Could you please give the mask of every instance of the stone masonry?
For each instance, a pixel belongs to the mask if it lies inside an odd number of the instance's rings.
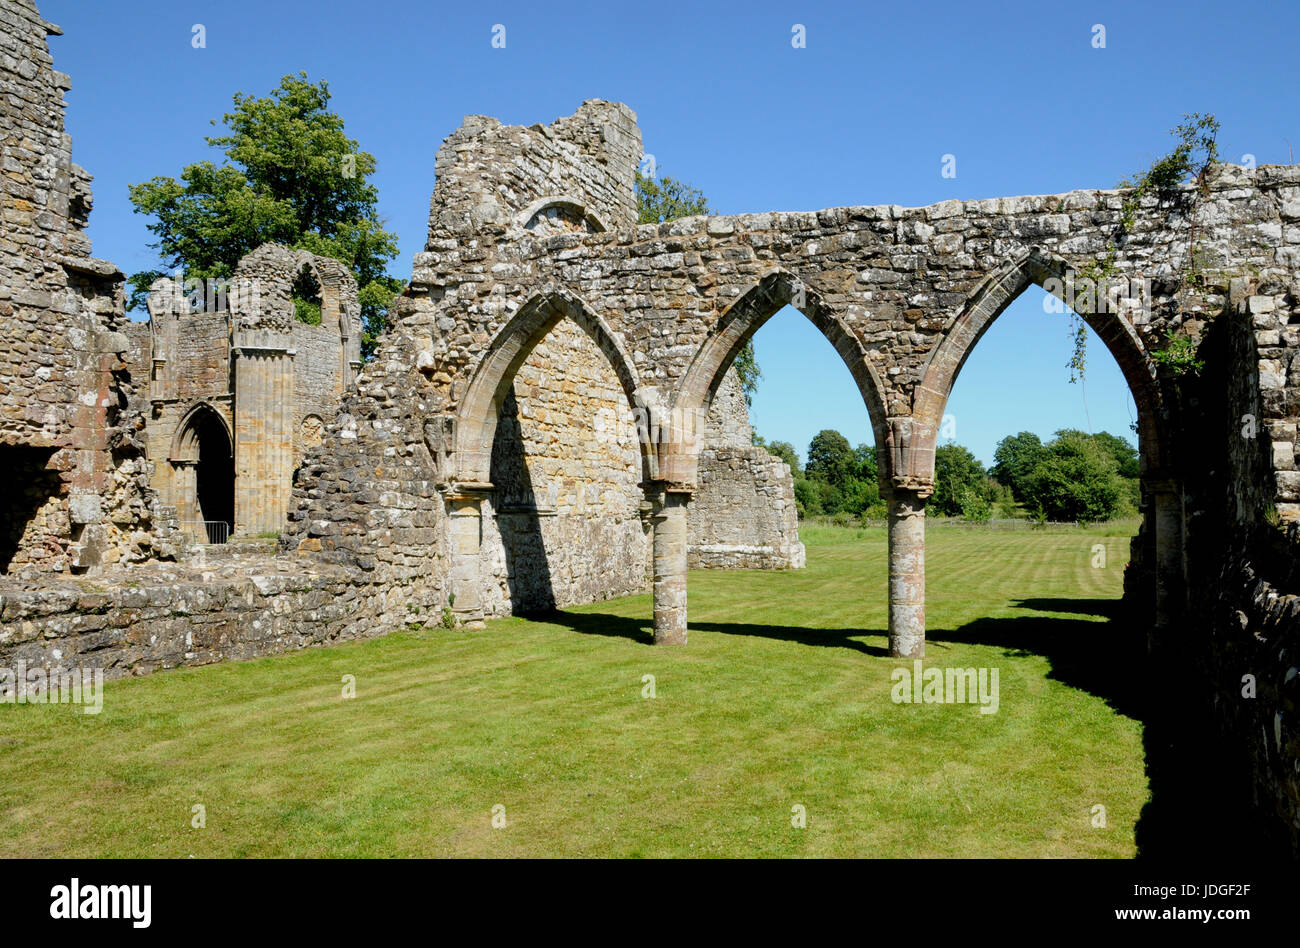
[[[777,569],[802,568],[806,561],[803,544],[798,541],[797,518],[792,473],[786,463],[761,447],[754,447],[747,405],[734,371],[728,373],[714,398],[707,417],[698,468],[698,488],[688,509],[688,568],[754,568]]]
[[[127,410],[132,386],[122,355],[127,349],[120,274],[114,265],[91,257],[85,229],[91,207],[90,176],[71,160],[71,140],[63,131],[64,92],[70,87],[69,77],[54,70],[45,37],[60,30],[43,20],[32,3],[6,0],[0,3],[0,173],[0,340],[0,466],[10,474],[0,504],[0,570],[10,573],[93,572],[117,561],[140,562],[156,556],[160,539],[151,529],[150,501],[137,416]]]
[[[1216,167],[1204,187],[1145,197],[1123,227],[1125,192],[1104,189],[1011,198],[693,218],[636,226],[633,174],[642,146],[632,111],[595,99],[548,126],[514,127],[471,116],[438,152],[428,241],[377,354],[306,439],[276,553],[233,553],[216,563],[159,563],[169,541],[149,477],[139,390],[121,310],[121,274],[89,256],[83,232],[90,194],[61,128],[63,77],[53,71],[44,37],[52,31],[28,0],[0,0],[4,233],[0,254],[0,452],[23,480],[6,510],[8,571],[0,585],[0,664],[89,663],[121,674],[372,636],[445,611],[471,625],[516,599],[540,609],[632,587],[648,556],[656,643],[685,644],[688,627],[687,564],[710,546],[743,547],[722,518],[691,554],[691,504],[747,502],[748,491],[721,486],[719,470],[763,499],[781,476],[754,463],[735,440],[710,443],[710,430],[727,430],[728,369],[740,348],[781,306],[794,305],[828,338],[856,381],[879,448],[881,487],[889,505],[889,586],[862,596],[888,595],[891,652],[908,659],[925,652],[925,515],[940,419],[959,370],[987,327],[1031,283],[1071,298],[1118,362],[1137,404],[1145,512],[1126,593],[1135,626],[1148,633],[1150,675],[1171,681],[1160,706],[1173,724],[1204,720],[1222,745],[1226,767],[1243,775],[1273,829],[1300,853],[1300,556],[1300,472],[1295,450],[1300,408],[1300,166]],[[290,315],[275,304],[265,312],[231,309],[232,347],[283,365]],[[1196,344],[1205,370],[1184,374],[1159,355],[1180,334]],[[257,477],[278,478],[290,435],[277,428]],[[796,549],[782,510],[755,547]],[[1106,306],[1080,303],[1101,278]]]
[[[344,264],[308,253],[268,243],[242,258],[230,281],[156,281],[149,298],[150,321],[125,326],[131,345],[127,359],[131,377],[149,382],[139,386],[131,406],[147,419],[145,435],[152,484],[191,538],[202,543],[234,534],[278,533],[288,508],[293,474],[307,449],[318,445],[327,419],[332,418],[360,368],[361,319],[355,280]],[[303,272],[319,287],[320,325],[310,325],[294,318],[291,288]]]

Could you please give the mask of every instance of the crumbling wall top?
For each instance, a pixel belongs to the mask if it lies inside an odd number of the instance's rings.
[[[549,216],[571,219],[574,227],[600,230],[627,227],[636,222],[635,171],[641,156],[641,138],[634,111],[622,104],[595,99],[586,101],[573,115],[561,117],[549,125],[507,126],[488,116],[469,116],[439,149],[435,165],[436,181],[430,212],[429,249],[442,240],[477,236],[501,238],[528,230],[531,219],[548,211],[547,199],[553,199],[558,210]]]

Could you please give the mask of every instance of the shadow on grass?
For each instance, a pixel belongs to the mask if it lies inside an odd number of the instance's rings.
[[[739,623],[701,622],[691,621],[689,630],[781,640],[809,646],[843,648],[876,657],[888,657],[887,648],[858,641],[859,637],[870,636],[888,637],[887,630],[826,629]],[[537,620],[559,625],[580,633],[625,638],[643,645],[653,645],[652,623],[647,620],[600,613],[579,613],[560,610],[533,616]]]
[[[1051,667],[1048,678],[1101,698],[1117,712],[1141,720],[1146,707],[1143,693],[1145,658],[1144,649],[1145,636],[1118,633],[1114,623],[1056,616],[1024,616],[978,619],[953,630],[927,630],[927,645],[943,647],[946,643],[1000,647],[1008,657],[1019,658],[1037,655],[1047,659]],[[1082,606],[1089,600],[1080,600],[1076,614],[1095,614]],[[1050,611],[1062,612],[1051,599]],[[927,656],[936,657],[932,648]]]
[[[936,650],[952,644],[984,645],[1004,649],[1008,657],[1043,656],[1050,664],[1049,678],[1104,699],[1116,712],[1141,722],[1151,798],[1142,810],[1135,831],[1139,858],[1167,860],[1231,860],[1230,865],[1268,850],[1269,828],[1252,804],[1230,750],[1215,743],[1216,728],[1204,710],[1209,706],[1175,670],[1152,666],[1146,652],[1146,630],[1124,620],[1118,599],[1021,599],[1016,605],[1045,613],[1068,614],[977,619],[954,630],[928,630],[931,660]],[[888,649],[858,641],[863,636],[887,636],[884,630],[827,629],[726,622],[690,622],[690,630],[788,641],[811,647],[847,648],[874,658],[888,658]],[[558,611],[537,617],[583,634],[621,637],[648,647],[653,641],[651,621],[607,614]],[[1104,623],[1075,617],[1085,615],[1107,618]]]
[[[1014,605],[1021,608],[1044,612],[1090,615],[1112,619],[1121,615],[1122,601],[1118,599],[1101,599],[1097,598],[1087,599],[1053,598],[1027,598],[1016,601]]]
[[[1051,663],[1049,678],[1104,699],[1116,712],[1142,722],[1146,774],[1151,795],[1134,829],[1138,858],[1236,865],[1255,855],[1286,857],[1282,848],[1270,848],[1271,831],[1252,801],[1239,758],[1217,736],[1219,732],[1209,714],[1210,698],[1198,692],[1191,673],[1150,659],[1146,649],[1147,629],[1125,618],[1120,600],[1024,599],[1018,605],[1045,612],[1105,616],[1109,621],[1099,622],[1050,615],[976,620],[954,631],[935,630],[927,634],[928,641],[980,644],[1004,648],[1009,656],[1041,655]]]

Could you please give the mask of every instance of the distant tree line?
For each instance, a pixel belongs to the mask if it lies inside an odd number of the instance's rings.
[[[1075,429],[1062,429],[1046,444],[1029,431],[1004,438],[997,446],[994,465],[987,470],[967,447],[953,443],[936,448],[934,493],[927,505],[932,514],[978,521],[1019,516],[1052,521],[1102,521],[1135,514],[1140,499],[1138,451],[1127,439],[1104,432],[1091,435]],[[824,516],[884,519],[888,511],[879,491],[877,454],[874,446],[858,445],[855,449],[841,432],[828,428],[817,433],[810,442],[805,466],[790,442],[767,442],[757,434],[754,441],[791,466],[799,517]]]

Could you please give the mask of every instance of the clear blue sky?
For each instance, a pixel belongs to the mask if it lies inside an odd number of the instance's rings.
[[[267,94],[287,72],[327,79],[350,134],[377,157],[382,212],[402,242],[391,272],[405,278],[424,240],[436,149],[467,113],[485,113],[512,124],[549,122],[593,96],[627,102],[639,115],[646,151],[656,155],[659,171],[700,186],[719,213],[814,209],[853,204],[921,205],[944,200],[1108,187],[1169,149],[1168,131],[1186,111],[1214,112],[1221,121],[1220,151],[1227,160],[1288,161],[1288,140],[1300,145],[1299,3],[996,3],[515,3],[446,4],[420,0],[258,0],[38,0],[43,14],[66,32],[50,39],[57,68],[72,75],[68,120],[76,159],[96,177],[91,232],[96,252],[129,272],[154,266],[144,219],[131,213],[126,186],[215,155],[202,142],[238,91]],[[998,438],[1025,428],[1045,436],[1066,425],[1131,435],[1132,406],[1117,368],[1094,336],[1087,390],[1068,383],[1069,335],[1062,317],[1045,315],[1036,289],[1003,314],[967,363],[950,402],[959,440],[988,463]],[[757,354],[765,375],[753,412],[760,433],[803,449],[817,429],[837,427],[855,443],[870,440],[870,424],[848,373],[821,336],[800,315],[786,310],[756,335]],[[791,48],[792,25],[806,27],[807,48]],[[956,156],[956,178],[940,176],[943,155]],[[491,48],[492,27],[506,26],[506,48]],[[191,46],[193,25],[206,27],[206,49]],[[1092,47],[1094,23],[1106,27],[1106,48]]]

